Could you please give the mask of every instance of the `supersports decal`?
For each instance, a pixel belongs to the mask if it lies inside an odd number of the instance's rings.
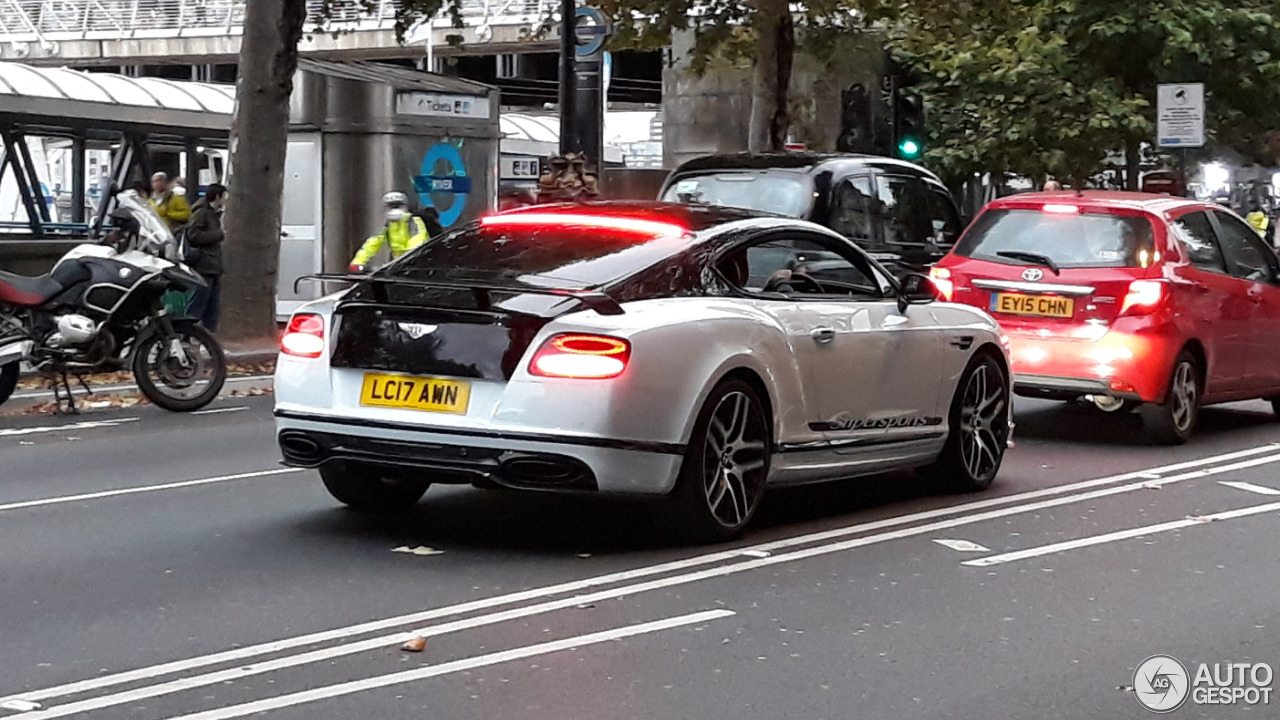
[[[941,425],[943,421],[941,417],[907,416],[857,419],[846,416],[840,416],[829,421],[810,424],[811,429],[818,431],[844,431],[913,428],[929,427]]]

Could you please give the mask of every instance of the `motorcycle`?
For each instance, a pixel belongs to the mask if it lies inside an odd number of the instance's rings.
[[[112,232],[97,244],[80,244],[66,253],[48,274],[33,278],[0,271],[0,404],[9,399],[16,387],[22,362],[51,379],[59,412],[77,412],[69,375],[89,392],[84,375],[130,369],[142,394],[157,406],[175,412],[196,411],[216,399],[226,380],[226,359],[216,339],[193,318],[170,316],[162,297],[171,290],[182,292],[207,287],[205,280],[180,260],[178,242],[147,201],[131,190],[117,195],[117,208],[111,215]]]

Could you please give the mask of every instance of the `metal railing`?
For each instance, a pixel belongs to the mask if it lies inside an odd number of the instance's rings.
[[[81,38],[110,39],[140,37],[176,37],[240,32],[244,19],[245,0],[0,0],[0,42],[61,40]],[[321,26],[318,2],[309,2],[307,30],[343,31],[385,29],[393,28],[398,7],[396,0],[376,0],[366,3],[355,0],[337,0],[329,18]],[[461,0],[461,14],[467,26],[536,21],[548,16],[559,4],[553,0]],[[436,26],[449,24],[448,18],[434,19]]]

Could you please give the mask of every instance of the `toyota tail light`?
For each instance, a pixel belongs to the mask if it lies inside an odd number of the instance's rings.
[[[1126,315],[1130,316],[1151,314],[1160,308],[1166,300],[1169,294],[1167,282],[1157,280],[1134,280],[1130,284],[1121,306],[1120,315]]]
[[[305,358],[318,358],[323,354],[325,343],[325,324],[322,316],[315,314],[299,314],[292,317],[280,342],[281,352],[287,355]]]
[[[621,375],[628,364],[631,348],[626,340],[606,336],[582,334],[561,334],[553,337],[546,341],[536,353],[531,361],[529,370],[532,375],[553,378],[590,379],[609,379]]]
[[[947,302],[951,302],[954,295],[954,281],[952,280],[951,271],[945,268],[934,267],[930,269],[929,276],[941,299]]]

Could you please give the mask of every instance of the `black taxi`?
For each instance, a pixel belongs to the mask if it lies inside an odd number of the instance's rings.
[[[669,174],[658,197],[665,201],[752,209],[814,221],[853,239],[894,273],[919,272],[946,254],[964,228],[952,194],[935,174],[915,164],[880,156],[789,152],[779,153],[712,155],[688,161]]]

